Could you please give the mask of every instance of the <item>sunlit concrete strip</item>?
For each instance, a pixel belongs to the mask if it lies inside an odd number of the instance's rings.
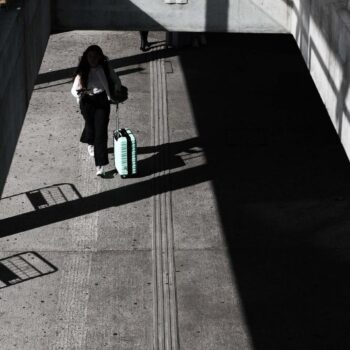
[[[254,0],[194,0],[188,2],[186,6],[171,6],[163,8],[156,2],[150,2],[142,0],[131,0],[133,4],[146,13],[165,28],[172,31],[213,31],[236,32],[278,33],[287,32],[289,27],[288,23],[289,9],[287,5],[284,1],[269,0],[262,1]],[[229,20],[222,20],[226,18]]]
[[[79,249],[90,249],[96,252],[96,243],[98,239],[98,221],[99,213],[95,212],[87,216],[80,217],[72,222],[72,231],[78,233],[74,236],[75,246]],[[91,163],[93,162],[87,151],[87,145],[79,142],[80,174],[80,187],[83,188],[89,193],[101,193],[101,182],[96,180],[95,172],[92,169]]]
[[[154,311],[154,350],[175,350],[179,349],[177,317],[176,286],[175,273],[174,246],[171,191],[164,189],[169,188],[169,177],[164,175],[169,175],[170,170],[162,170],[154,175],[155,194],[153,198],[153,245],[152,249],[153,265]],[[150,62],[151,86],[151,99],[153,143],[155,147],[159,146],[166,147],[169,142],[169,131],[168,126],[166,82],[164,59],[159,59]],[[170,169],[167,165],[168,161],[167,152],[164,152],[162,157],[157,161],[162,164],[155,164],[156,169]]]
[[[80,254],[71,253],[66,255],[64,263],[62,278],[60,282],[57,309],[58,310],[55,324],[56,332],[56,337],[50,340],[49,349],[55,350],[59,349],[64,350],[68,350],[73,348],[78,349],[85,348],[85,343],[87,328],[85,324],[87,317],[87,310],[89,295],[89,280],[91,269],[92,253]]]
[[[64,270],[67,274],[63,274],[60,283],[58,302],[58,319],[61,321],[56,323],[56,332],[57,336],[51,348],[52,350],[59,349],[70,349],[73,343],[76,348],[85,348],[85,344],[87,329],[86,325],[88,305],[89,286],[91,271],[91,265],[93,254],[96,250],[96,244],[98,237],[98,228],[97,226],[99,214],[97,211],[87,216],[82,216],[75,219],[70,222],[71,230],[76,233],[73,237],[74,241],[74,246],[79,250],[92,250],[84,254],[76,254],[68,255],[65,259],[65,263]],[[98,181],[94,181],[95,175],[91,168],[86,146],[85,144],[79,143],[80,173],[80,187],[89,192],[100,193],[102,184]]]
[[[240,32],[250,32],[252,27],[252,32],[259,33],[265,33],[278,32],[283,33],[289,31],[289,9],[286,5],[283,0],[279,1],[272,1],[248,0],[244,6],[238,6],[236,10],[234,7],[234,3],[230,3],[228,26],[228,31],[231,31],[231,28],[234,17],[238,15],[233,12],[236,12],[240,15],[238,17],[240,20]],[[255,29],[255,21],[260,23],[258,31]]]

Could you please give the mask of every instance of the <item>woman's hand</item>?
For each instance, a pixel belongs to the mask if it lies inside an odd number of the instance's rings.
[[[80,89],[78,89],[76,90],[79,97],[81,97],[85,95],[92,95],[92,89],[88,89],[82,88]]]

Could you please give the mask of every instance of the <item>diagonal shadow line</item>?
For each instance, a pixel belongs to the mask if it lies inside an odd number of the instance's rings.
[[[138,67],[140,68],[136,68],[126,69],[122,71],[118,71],[118,76],[122,76],[126,75],[143,71],[145,69]],[[60,83],[52,84],[39,87],[33,89],[34,91],[39,90],[46,89],[51,87],[63,85],[71,83],[73,83],[73,79],[72,78],[68,80]],[[42,83],[38,83],[37,85],[41,84]]]
[[[144,68],[138,67],[137,68],[133,68],[122,70],[123,71],[118,71],[118,75],[121,76],[127,75],[140,72],[144,71]]]
[[[132,65],[146,63],[155,60],[163,58],[171,57],[176,55],[178,51],[174,49],[163,49],[161,50],[157,50],[131,56],[114,59],[111,59],[109,62],[113,69],[118,68],[124,67]],[[35,85],[52,82],[59,80],[72,78],[76,70],[76,67],[71,67],[65,69],[44,73],[38,75]],[[123,72],[120,72],[120,75],[123,75]]]
[[[128,185],[123,187],[97,194],[84,198],[75,200],[67,203],[63,203],[56,206],[43,209],[39,211],[22,214],[17,216],[4,219],[0,221],[0,237],[4,237],[28,230],[33,229],[61,221],[88,214],[105,209],[131,203],[151,197],[165,192],[172,191],[201,183],[210,180],[210,175],[208,165],[202,165],[196,167],[174,173],[161,176],[135,184]]]
[[[59,83],[47,85],[40,87],[34,88],[33,91],[35,91],[49,88],[57,86],[66,85],[64,84],[69,84],[73,83],[73,79],[69,79],[69,80]]]

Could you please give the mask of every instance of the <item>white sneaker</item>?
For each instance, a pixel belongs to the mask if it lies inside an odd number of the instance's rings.
[[[99,176],[104,176],[105,172],[104,171],[104,167],[102,166],[97,166],[96,169],[96,175]]]
[[[94,146],[92,145],[88,145],[88,152],[91,157],[95,156],[94,155]]]

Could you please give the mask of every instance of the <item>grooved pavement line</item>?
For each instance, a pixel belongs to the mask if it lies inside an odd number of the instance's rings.
[[[168,152],[164,151],[154,169],[164,169],[154,174],[154,186],[157,186],[155,193],[161,193],[153,196],[153,233],[152,255],[153,265],[154,321],[154,350],[179,350],[179,345],[178,332],[175,269],[173,226],[171,192],[162,189],[170,188],[167,185],[169,178],[163,175],[169,175],[170,171],[167,165],[168,160],[167,156]],[[164,59],[154,59],[150,64],[151,104],[152,136],[154,147],[160,146],[167,150],[169,139],[168,118],[167,95],[165,67]]]
[[[60,283],[57,310],[57,319],[59,320],[56,330],[57,337],[55,342],[51,345],[51,349],[58,350],[75,349],[80,349],[85,348],[86,335],[87,329],[85,325],[87,317],[89,283],[91,271],[91,265],[93,252],[82,253],[87,247],[91,247],[92,252],[96,250],[95,244],[98,237],[98,212],[76,218],[70,223],[70,228],[73,232],[73,240],[72,245],[77,250],[65,258],[63,273]],[[100,181],[96,181],[91,163],[93,161],[87,153],[86,145],[79,143],[79,153],[81,177],[81,188],[90,193],[99,193],[101,185]]]

